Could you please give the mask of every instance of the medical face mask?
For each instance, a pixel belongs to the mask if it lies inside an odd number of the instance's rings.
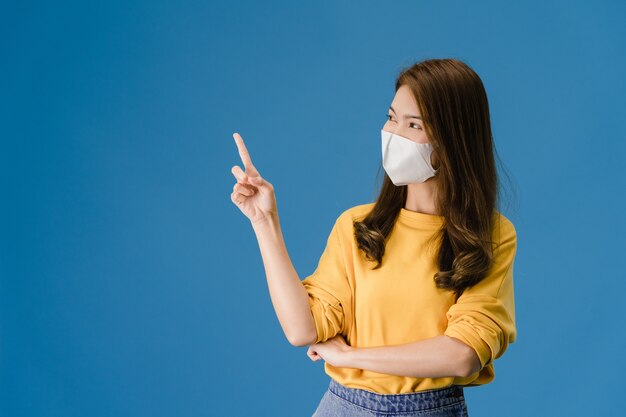
[[[397,186],[413,183],[420,183],[435,175],[439,171],[433,168],[430,161],[430,157],[433,150],[432,145],[428,143],[418,143],[402,136],[385,131],[381,129],[382,147],[382,159],[383,167],[393,183]]]

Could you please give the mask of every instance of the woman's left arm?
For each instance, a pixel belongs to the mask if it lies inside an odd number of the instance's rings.
[[[411,343],[389,346],[355,348],[347,345],[342,336],[338,335],[323,343],[311,345],[308,352],[309,357],[314,361],[322,359],[334,366],[355,368],[393,375],[425,378],[469,376],[480,369],[480,362],[474,350],[460,340],[445,335],[441,335]]]

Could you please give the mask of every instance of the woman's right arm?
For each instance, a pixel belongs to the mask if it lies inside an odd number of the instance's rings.
[[[311,344],[316,338],[315,324],[308,300],[308,294],[290,260],[284,241],[277,213],[259,222],[254,222],[252,225],[257,238],[263,261],[271,300],[284,333],[291,344],[295,346],[303,346]]]
[[[303,346],[313,343],[317,336],[316,326],[308,299],[308,293],[295,270],[287,252],[279,222],[273,185],[261,176],[252,163],[250,156],[240,135],[235,132],[234,137],[245,168],[245,172],[238,166],[234,166],[231,171],[238,181],[233,188],[231,199],[251,222],[258,241],[264,265],[271,300],[281,326],[285,335],[290,343],[295,346]]]

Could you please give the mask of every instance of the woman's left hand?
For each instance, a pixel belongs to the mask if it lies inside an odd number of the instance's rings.
[[[307,350],[307,354],[312,361],[317,361],[322,359],[333,366],[340,367],[348,367],[347,358],[347,354],[355,348],[348,345],[342,335],[338,335],[332,338],[331,338],[324,342],[311,345]]]

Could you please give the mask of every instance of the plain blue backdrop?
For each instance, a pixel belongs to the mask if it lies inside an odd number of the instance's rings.
[[[547,1],[501,2],[425,1],[209,2],[123,1],[95,2],[3,2],[0,17],[0,60],[2,197],[0,279],[0,415],[4,417],[195,416],[311,416],[328,384],[322,361],[310,362],[304,348],[289,345],[272,308],[258,245],[249,221],[229,199],[235,180],[229,169],[241,162],[231,133],[240,132],[260,173],[274,184],[283,232],[292,262],[302,279],[314,270],[334,220],[346,208],[375,200],[380,182],[380,136],[398,70],[422,59],[451,57],[463,60],[480,75],[488,92],[495,143],[503,165],[504,204],[500,210],[515,224],[518,235],[515,281],[518,340],[496,364],[496,379],[489,385],[465,389],[470,416],[615,415],[622,409],[625,341],[624,204],[626,9],[622,1]]]

